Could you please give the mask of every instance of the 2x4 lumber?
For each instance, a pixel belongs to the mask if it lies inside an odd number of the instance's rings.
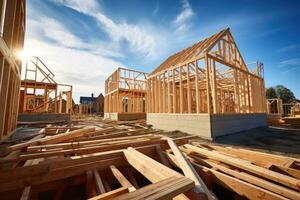
[[[213,182],[225,187],[238,194],[246,197],[249,199],[253,199],[274,200],[285,200],[289,199],[279,195],[262,188],[258,187],[247,182],[245,182],[223,173],[203,166],[199,164],[192,162],[193,165],[195,169],[198,173],[203,179],[208,176],[213,179],[212,180]],[[179,163],[177,161],[175,156],[171,154],[167,154],[170,159],[172,160],[175,165],[179,167]]]
[[[83,173],[85,173],[85,171],[90,170],[95,168],[99,170],[103,170],[107,168],[108,166],[112,165],[121,166],[119,165],[124,165],[127,163],[120,157],[118,158],[114,158],[112,159],[102,160],[96,161],[68,167],[55,170],[51,170],[49,173],[49,168],[44,169],[44,173],[42,174],[38,174],[35,176],[27,176],[21,179],[8,179],[11,181],[5,182],[1,182],[0,185],[0,192],[2,192],[16,189],[21,188],[32,185],[36,185],[57,180],[74,176],[79,175]]]
[[[210,90],[210,72],[209,59],[207,54],[206,53],[205,60],[206,76],[206,85],[207,101],[207,113],[210,114],[211,114],[211,105]]]
[[[203,181],[197,173],[191,164],[184,156],[178,148],[177,146],[172,139],[168,138],[165,138],[167,141],[179,164],[179,165],[183,172],[185,176],[189,178],[195,182],[195,188],[192,190],[196,193],[203,196],[204,197],[209,199],[209,200],[213,199],[213,198],[210,193]]]
[[[212,78],[212,92],[213,108],[213,112],[215,115],[218,111],[217,104],[218,106],[217,90],[217,86],[216,71],[216,67],[215,62],[212,58],[211,60],[211,64]]]
[[[84,129],[80,129],[72,131],[68,133],[61,134],[53,136],[50,136],[46,138],[42,138],[38,140],[27,142],[23,143],[8,147],[7,149],[9,152],[21,149],[29,146],[35,144],[51,144],[65,141],[88,135],[92,133],[96,129],[94,128],[82,128]]]
[[[176,89],[175,76],[175,69],[173,69],[172,72],[172,92],[173,108],[172,113],[177,113],[177,103],[176,99],[178,98],[177,95]]]
[[[300,180],[300,172],[299,170],[287,167],[285,167],[277,165],[272,165],[268,168],[270,169],[274,171],[275,171],[291,176]]]
[[[131,165],[142,174],[149,180],[154,183],[162,180],[166,178],[174,176],[177,177],[183,176],[178,173],[160,163],[141,153],[132,148],[128,148],[127,150],[124,150],[124,155],[129,164]]]
[[[122,195],[119,196],[114,199],[119,200],[129,200],[133,199],[154,200],[160,200],[171,199],[176,196],[193,188],[194,184],[190,179],[183,177],[171,177],[156,183],[151,184],[133,192]]]
[[[209,165],[214,169],[237,178],[244,181],[263,188],[270,191],[283,196],[287,198],[294,199],[300,199],[300,193],[271,182],[255,176],[248,173],[231,169],[215,163],[210,161],[206,161],[205,159],[201,159],[201,162],[207,163]],[[200,159],[193,156],[190,157],[197,162]]]
[[[232,64],[217,57],[210,54],[208,54],[208,57],[211,59],[213,59],[218,62],[222,64],[230,67],[234,69],[236,69],[240,72],[244,72],[242,73],[247,74],[260,80],[263,80],[262,77],[256,75],[251,73],[252,72],[249,72],[244,69],[238,67],[233,64]]]
[[[160,139],[146,140],[148,139],[144,140],[141,140],[133,142],[131,141],[125,143],[110,145],[96,146],[86,147],[71,149],[59,150],[49,151],[34,153],[29,153],[20,155],[14,158],[5,159],[5,160],[1,159],[0,162],[16,162],[24,160],[32,159],[36,158],[47,157],[62,155],[67,155],[76,153],[78,155],[88,154],[98,152],[102,152],[111,150],[122,149],[129,147],[136,147],[154,144],[158,144],[162,142]]]
[[[152,134],[146,134],[144,135],[130,136],[126,137],[114,138],[105,139],[95,140],[82,141],[76,142],[63,143],[44,145],[30,146],[27,151],[34,151],[42,149],[42,148],[46,150],[52,149],[65,148],[63,149],[70,148],[77,148],[82,147],[88,145],[95,145],[100,146],[98,145],[113,144],[108,142],[112,142],[114,143],[121,142],[119,143],[124,142],[131,140],[140,139],[151,139],[160,138],[160,136],[155,136]]]
[[[116,189],[100,195],[96,196],[92,198],[87,199],[89,200],[109,200],[114,199],[120,195],[127,193],[128,193],[128,188],[124,187],[123,187]]]
[[[128,188],[129,192],[132,192],[136,190],[136,189],[127,179],[113,164],[112,166],[111,164],[110,169],[115,177],[121,185],[123,187],[124,187]]]
[[[180,113],[183,113],[183,91],[182,76],[182,65],[179,69],[179,81],[180,79],[179,86],[180,86],[179,89],[180,90],[179,93],[180,97],[179,95],[180,103]]]
[[[129,167],[126,171],[130,181],[136,189],[139,189],[139,186],[134,176],[133,168]]]
[[[1,140],[5,137],[6,133],[4,129],[5,125],[5,115],[7,107],[8,89],[7,84],[9,83],[10,79],[9,80],[10,74],[11,73],[10,67],[7,62],[4,61],[4,63],[2,67],[4,67],[3,72],[5,75],[3,76],[1,89],[0,96],[0,133],[0,140]]]
[[[31,186],[26,186],[28,187],[25,187],[22,194],[20,198],[22,200],[29,200],[30,198],[31,190]],[[29,160],[25,162],[24,166],[28,166],[37,164],[42,160],[44,159],[35,159],[33,160]]]
[[[99,193],[97,194],[101,194],[105,193],[105,189],[100,175],[98,171],[95,169],[93,169],[93,174],[95,182],[97,192]]]
[[[170,177],[182,177],[182,175],[175,171],[167,167],[160,163],[145,155],[130,147],[126,150],[124,150],[124,154],[125,158],[129,164],[133,167],[143,175],[150,181],[153,183],[155,183]],[[185,198],[185,196],[181,194],[179,198]]]
[[[187,99],[188,113],[191,113],[191,94],[190,81],[191,77],[190,76],[190,68],[189,64],[185,67],[187,67]]]
[[[197,164],[193,164],[196,169],[197,170],[206,173],[210,173],[212,176],[214,182],[223,186],[239,194],[239,195],[247,197],[249,199],[253,199],[272,200],[285,200],[289,199],[282,196],[269,191],[251,184],[232,177],[212,169],[207,168]]]
[[[210,151],[187,144],[183,146],[193,152],[195,152],[203,156],[217,160],[225,163],[242,169],[266,178],[280,183],[294,189],[300,190],[300,181],[297,179],[278,173],[252,164],[244,160],[236,158],[234,158],[215,152]]]
[[[88,198],[89,198],[93,197],[97,195],[94,182],[93,174],[92,170],[87,170],[86,173],[86,194]]]
[[[163,151],[160,145],[156,145],[156,151],[159,157],[163,164],[169,168],[171,168],[171,166],[169,162],[168,161],[168,160],[163,153]]]
[[[198,67],[198,63],[196,60],[195,65],[195,80],[196,96],[196,113],[200,113],[200,103],[199,99],[200,101],[199,88],[199,80],[198,69],[199,71]]]
[[[291,162],[298,161],[298,159],[288,157],[279,155],[277,155],[266,153],[255,151],[250,150],[236,147],[224,147],[217,145],[209,144],[203,144],[205,145],[196,142],[192,142],[193,145],[196,146],[200,145],[205,147],[206,148],[211,149],[228,154],[233,155],[245,160],[248,160],[255,163],[259,161],[263,164],[265,165],[269,165],[270,163],[278,165],[282,165],[286,163],[287,162]]]

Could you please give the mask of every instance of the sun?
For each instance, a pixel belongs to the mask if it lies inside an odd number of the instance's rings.
[[[25,63],[27,61],[33,56],[32,52],[27,49],[24,48],[24,49],[16,51],[16,55],[18,59]]]

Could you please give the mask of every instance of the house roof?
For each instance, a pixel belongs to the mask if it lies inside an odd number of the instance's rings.
[[[104,97],[102,93],[100,93],[97,97],[93,97],[91,96],[87,97],[83,96],[80,97],[80,102],[79,100],[80,104],[87,103],[93,103],[99,98],[104,99]]]
[[[169,57],[150,74],[151,75],[152,75],[167,69],[180,63],[182,63],[189,60],[194,57],[198,55],[204,54],[204,53],[209,51],[211,46],[212,47],[213,47],[219,38],[223,36],[226,32],[230,32],[229,28],[226,28],[219,32],[203,40],[202,40],[195,44],[181,51],[176,53]]]
[[[86,103],[91,103],[95,102],[96,98],[97,97],[85,97],[81,96],[80,98],[80,102],[81,104]]]

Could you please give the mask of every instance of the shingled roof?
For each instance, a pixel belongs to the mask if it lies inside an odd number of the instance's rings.
[[[227,28],[219,32],[187,48],[182,50],[182,51],[176,53],[169,57],[150,74],[151,75],[152,75],[167,69],[179,63],[182,63],[198,55],[204,54],[208,49],[209,51],[210,47],[214,46],[218,39],[224,35],[227,31],[231,31]]]

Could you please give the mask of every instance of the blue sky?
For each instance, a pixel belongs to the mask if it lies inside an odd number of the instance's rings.
[[[56,75],[57,82],[72,84],[74,88],[74,98],[77,103],[80,95],[98,94],[103,91],[105,78],[118,67],[126,67],[147,72],[151,72],[170,55],[229,26],[243,56],[246,63],[257,61],[263,62],[265,67],[265,81],[266,87],[282,84],[288,87],[295,93],[296,97],[300,99],[300,0],[270,0],[266,1],[258,0],[215,1],[185,0],[151,0],[147,1],[135,0],[27,0],[27,16],[25,50],[27,54],[40,56]]]

